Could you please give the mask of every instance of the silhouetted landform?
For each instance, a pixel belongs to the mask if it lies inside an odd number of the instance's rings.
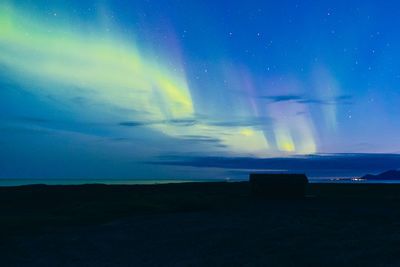
[[[11,266],[400,266],[399,224],[400,212],[400,184],[306,184],[306,194],[316,197],[294,200],[272,200],[256,199],[252,197],[249,182],[211,182],[153,185],[105,185],[99,184],[72,186],[50,186],[42,185],[11,187],[0,187],[0,266]]]
[[[398,170],[391,170],[387,171],[377,175],[374,175],[368,174],[362,177],[361,178],[361,179],[370,180],[400,180],[400,171]]]
[[[258,173],[254,174],[250,174],[250,179],[251,189],[253,196],[261,198],[272,199],[300,199],[304,198],[305,194],[306,187],[308,180],[305,174],[269,174]]]

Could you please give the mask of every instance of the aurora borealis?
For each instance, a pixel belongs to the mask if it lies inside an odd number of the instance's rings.
[[[197,158],[262,159],[284,158],[299,159],[327,156],[333,157],[339,153],[396,155],[400,150],[398,117],[400,113],[400,37],[396,31],[400,21],[395,11],[399,5],[391,1],[381,5],[376,1],[353,2],[335,1],[316,3],[309,1],[258,1],[223,3],[208,1],[48,1],[2,1],[0,6],[0,164],[2,177],[91,177],[168,178],[241,177],[240,166],[220,167],[214,164],[167,164],[171,161]],[[285,165],[282,170],[277,166],[269,167],[267,163],[260,169],[295,172],[298,168]],[[337,169],[340,175],[351,175],[365,170]],[[334,167],[327,172],[314,172],[316,176],[333,175]]]

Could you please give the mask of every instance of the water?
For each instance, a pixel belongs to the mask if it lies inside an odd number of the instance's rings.
[[[133,185],[156,184],[178,183],[193,182],[224,182],[247,181],[244,179],[240,180],[234,179],[226,180],[228,179],[185,179],[187,180],[179,179],[157,179],[159,180],[151,179],[0,179],[0,186],[12,186],[31,185],[35,184],[56,185],[71,185],[94,184],[122,185]],[[378,183],[389,184],[399,184],[400,180],[365,180],[345,178],[309,178],[309,183],[341,183],[364,184]]]
[[[0,186],[12,186],[31,185],[35,184],[56,185],[71,185],[94,184],[122,185],[132,185],[155,184],[179,183],[192,182],[220,182],[228,180],[216,179],[190,180],[174,179],[161,179],[157,180],[151,179],[0,179]]]
[[[400,183],[400,179],[398,180],[366,180],[362,179],[338,178],[309,178],[309,182],[312,183],[342,183],[361,184],[398,184]]]

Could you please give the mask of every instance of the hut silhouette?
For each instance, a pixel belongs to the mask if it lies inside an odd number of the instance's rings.
[[[253,196],[258,198],[273,199],[300,199],[304,198],[306,186],[308,182],[307,176],[304,174],[262,174],[259,173],[255,174],[250,174],[250,179],[251,191]]]

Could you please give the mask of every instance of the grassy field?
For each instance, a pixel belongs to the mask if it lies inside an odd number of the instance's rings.
[[[400,184],[310,184],[306,187],[308,197],[303,200],[266,200],[252,199],[248,182],[233,183],[195,183],[121,186],[115,185],[48,186],[42,185],[0,188],[0,249],[5,266],[57,265],[62,266],[114,266],[137,265],[150,266],[223,265],[227,266],[256,265],[368,265],[400,265]]]

